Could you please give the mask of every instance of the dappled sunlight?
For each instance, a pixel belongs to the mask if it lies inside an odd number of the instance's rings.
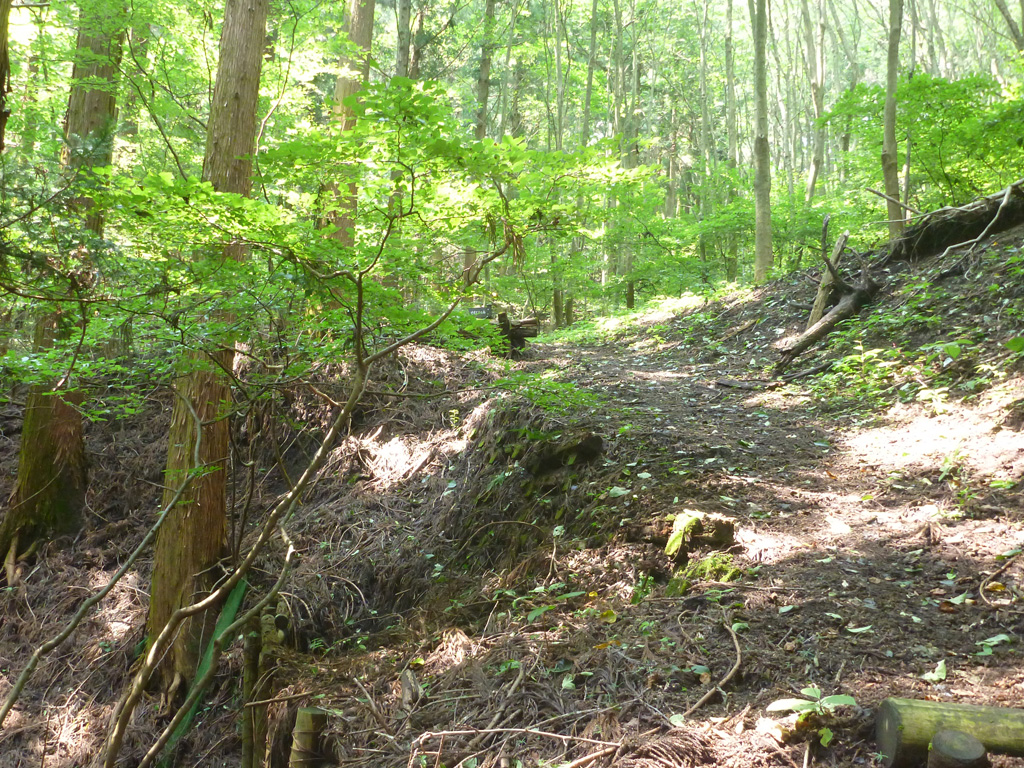
[[[842,443],[849,452],[852,459],[882,470],[902,472],[910,470],[938,470],[943,481],[955,471],[964,470],[990,480],[1018,481],[1024,474],[1024,443],[1019,432],[1002,428],[1005,402],[1020,396],[1024,383],[1017,381],[987,396],[977,403],[955,402],[943,404],[937,408],[919,404],[896,404],[889,410],[883,425],[852,432],[843,438]]]

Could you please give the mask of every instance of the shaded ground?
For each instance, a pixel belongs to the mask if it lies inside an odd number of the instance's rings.
[[[935,284],[944,264],[923,264],[891,276],[892,292],[842,338],[793,365],[796,371],[832,360],[832,371],[781,383],[769,378],[779,340],[802,329],[814,286],[801,275],[685,314],[667,314],[589,345],[536,344],[511,377],[528,373],[529,397],[504,394],[509,372],[486,355],[457,356],[418,346],[375,375],[374,394],[290,528],[303,559],[284,596],[292,649],[282,652],[272,691],[270,760],[285,765],[295,708],[313,702],[329,711],[327,748],[334,764],[377,766],[765,766],[874,764],[870,710],[888,695],[1017,707],[1024,698],[1022,563],[1002,556],[1024,546],[1023,363],[1004,344],[1024,332],[1024,271],[1019,230],[990,245],[967,276]],[[89,524],[79,539],[50,547],[26,570],[24,586],[0,596],[0,696],[33,646],[55,632],[81,597],[113,572],[154,512],[168,402],[154,401],[143,423],[91,429],[95,466]],[[92,759],[142,635],[148,575],[145,565],[117,588],[101,612],[45,663],[0,737],[0,766],[78,766]],[[255,445],[257,501],[265,504],[309,453],[328,409],[301,392],[264,417],[279,443]],[[195,726],[176,751],[176,765],[239,764],[240,658],[234,651]],[[686,509],[729,516],[736,522],[735,544],[723,553],[695,545],[684,567],[664,553],[672,518]],[[765,707],[810,685],[858,701],[800,732]],[[153,697],[139,714],[122,762],[131,766],[167,719]],[[263,558],[253,593],[275,578],[280,552]],[[427,399],[418,396],[482,385],[498,388]],[[20,415],[11,407],[0,425],[10,438]],[[8,439],[3,468],[10,478],[16,441]],[[285,416],[314,426],[301,434],[284,427]],[[836,733],[827,749],[818,743],[822,724]]]

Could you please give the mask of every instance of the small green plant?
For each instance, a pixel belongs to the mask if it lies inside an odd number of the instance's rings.
[[[856,706],[856,700],[848,695],[841,694],[822,697],[820,688],[809,686],[799,691],[807,698],[785,698],[774,701],[766,707],[766,712],[793,712],[798,714],[798,723],[804,722],[813,716],[824,717],[832,715],[836,707],[843,706]],[[828,746],[834,738],[833,732],[826,726],[820,726],[818,730],[819,740],[822,746]]]

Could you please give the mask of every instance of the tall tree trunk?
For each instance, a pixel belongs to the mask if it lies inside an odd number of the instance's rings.
[[[1024,34],[1020,25],[1013,16],[1009,9],[1005,0],[994,0],[995,3],[1006,24],[1011,39],[1018,53],[1024,54]],[[1024,21],[1024,6],[1022,6],[1022,21]]]
[[[727,0],[726,21],[724,48],[725,72],[725,91],[728,153],[727,162],[730,172],[734,172],[738,164],[738,139],[733,40],[733,0]],[[726,236],[724,265],[727,280],[731,282],[738,278],[738,239],[736,234],[731,233]],[[726,204],[730,203],[737,193],[730,181],[726,197]]]
[[[411,34],[411,0],[398,0],[397,21],[396,77],[409,77]]]
[[[580,147],[585,146],[589,143],[594,73],[597,44],[598,18],[598,0],[592,0],[590,24],[590,39],[588,51],[588,61],[583,118],[580,135]]]
[[[80,395],[70,391],[71,371],[53,382],[32,386],[27,397],[18,471],[13,501],[0,525],[0,558],[13,546],[15,550],[27,548],[34,539],[75,529],[79,524],[87,482]],[[81,12],[65,128],[65,148],[61,161],[67,173],[74,174],[86,168],[110,165],[116,112],[115,92],[124,32],[124,16],[109,17],[86,5]],[[72,321],[64,308],[43,314],[36,319],[33,346],[35,352],[49,350],[72,330]],[[94,237],[103,237],[103,217],[86,197],[75,198],[71,211],[85,213],[85,229]]]
[[[348,0],[346,18],[344,30],[349,40],[358,49],[356,54],[343,60],[340,74],[336,82],[334,94],[333,122],[341,132],[349,130],[355,125],[355,112],[346,102],[362,89],[369,76],[370,56],[375,9],[375,0]],[[347,191],[339,193],[337,201],[338,211],[331,218],[335,228],[331,237],[350,247],[355,241],[354,232],[358,193],[358,186],[353,178],[347,186]]]
[[[755,171],[755,242],[754,279],[756,283],[764,282],[773,263],[770,190],[771,192],[771,173],[768,132],[767,74],[766,48],[768,25],[766,0],[749,0],[754,40],[754,80],[756,119],[754,147]]]
[[[13,0],[0,0],[0,153],[4,151],[6,125],[11,112],[8,102],[8,95],[11,91],[10,81],[9,36],[9,18]]]
[[[495,9],[495,0],[485,0],[481,45],[480,66],[476,85],[477,107],[474,123],[474,135],[477,141],[481,141],[487,136],[487,123],[492,52],[493,48],[493,32]],[[476,250],[467,244],[463,251],[463,287],[467,290],[471,288],[474,277],[477,272],[477,263]]]
[[[161,631],[174,611],[206,595],[214,585],[216,564],[225,552],[226,511],[226,464],[229,447],[230,384],[226,373],[231,371],[234,359],[233,338],[216,338],[213,350],[191,352],[185,362],[188,372],[180,379],[171,422],[165,482],[164,504],[172,503],[175,488],[200,469],[183,500],[169,512],[156,541],[147,635],[151,640]],[[203,176],[218,191],[247,195],[251,192],[252,164],[257,124],[257,106],[269,0],[228,0],[221,34],[219,59],[208,127]],[[199,656],[201,638],[210,636],[215,616],[196,616],[184,623],[158,672],[161,690],[171,698],[181,684],[192,679]],[[246,254],[239,244],[228,244],[222,252],[206,255],[211,259],[240,261]],[[198,467],[194,462],[197,425],[192,410],[202,425]],[[221,322],[231,319],[220,313],[214,320]]]
[[[808,76],[810,87],[814,121],[813,130],[813,152],[808,174],[805,195],[805,202],[810,203],[813,199],[817,182],[824,163],[825,149],[825,127],[821,120],[824,114],[824,96],[825,58],[824,39],[826,27],[824,10],[822,0],[818,0],[815,10],[815,19],[811,15],[808,0],[802,0],[801,12],[804,29]]]
[[[889,0],[889,22],[886,95],[884,110],[883,131],[883,146],[881,160],[885,192],[890,198],[887,202],[890,238],[898,238],[904,232],[904,220],[903,209],[897,201],[901,198],[898,171],[896,125],[896,117],[897,109],[896,96],[899,68],[899,47],[903,16],[903,0]]]
[[[487,131],[487,118],[490,89],[491,57],[492,58],[493,43],[492,39],[495,13],[495,0],[485,0],[483,27],[483,38],[481,44],[481,58],[476,91],[478,106],[475,119],[475,138],[479,141],[486,137]]]

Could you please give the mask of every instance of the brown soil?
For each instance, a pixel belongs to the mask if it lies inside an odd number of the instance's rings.
[[[502,364],[482,354],[460,356],[416,346],[375,375],[374,394],[289,527],[303,558],[284,595],[291,647],[279,660],[271,712],[272,764],[285,765],[295,708],[312,703],[329,711],[326,750],[334,764],[370,766],[691,766],[874,765],[872,710],[887,695],[1013,707],[1024,701],[1024,570],[1021,556],[1001,557],[1024,546],[1022,506],[1024,373],[1002,343],[1021,332],[1024,277],[1010,268],[1024,238],[1019,230],[991,245],[968,276],[924,288],[947,264],[927,263],[891,276],[887,297],[861,317],[908,317],[886,326],[866,323],[859,342],[865,350],[959,342],[963,355],[939,356],[886,378],[885,358],[862,357],[863,376],[823,384],[822,373],[782,383],[769,377],[779,340],[801,330],[814,286],[800,275],[687,314],[651,318],[650,324],[589,347],[535,344],[517,370],[547,374],[572,388],[547,393],[553,402],[501,393]],[[94,467],[90,515],[82,536],[53,543],[24,568],[22,585],[0,595],[0,696],[5,695],[32,648],[58,631],[80,600],[109,577],[141,537],[155,510],[169,400],[129,423],[90,428]],[[43,663],[0,735],[0,766],[86,766],[97,754],[112,706],[123,689],[144,628],[148,563],[131,573],[71,639]],[[240,642],[231,653],[195,724],[174,752],[176,766],[239,764]],[[329,410],[306,391],[280,403],[279,447],[253,446],[259,472],[249,526],[309,454]],[[736,522],[735,543],[725,553],[694,545],[689,567],[715,557],[735,570],[690,570],[685,590],[664,543],[673,516],[687,509],[728,516]],[[800,728],[765,707],[808,686],[857,701]],[[154,694],[138,713],[120,764],[134,765],[167,719]],[[2,414],[4,477],[12,478],[20,413],[13,406]],[[806,369],[857,350],[821,347],[791,369]],[[252,594],[274,581],[281,552],[263,557]],[[426,399],[422,395],[483,385],[500,387]],[[303,433],[282,427],[284,416],[309,425]],[[556,407],[586,391],[601,399]],[[829,747],[818,744],[822,725],[836,734]]]

